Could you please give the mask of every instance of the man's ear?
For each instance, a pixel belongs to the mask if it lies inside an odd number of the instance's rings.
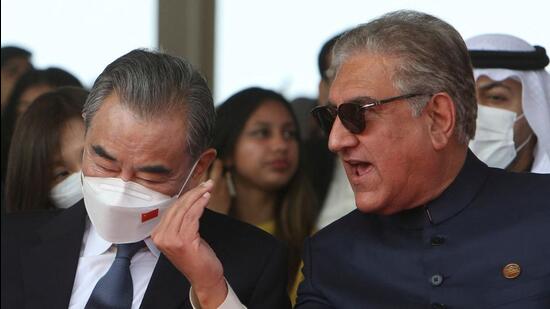
[[[446,92],[441,92],[433,95],[429,102],[427,104],[424,110],[428,117],[429,131],[432,144],[435,150],[440,150],[446,147],[450,139],[454,133],[456,122],[456,112],[455,105],[451,97]]]
[[[217,154],[216,150],[213,148],[208,148],[207,150],[202,153],[196,165],[194,173],[192,177],[194,181],[200,180],[207,171],[209,167],[216,158],[216,154]]]

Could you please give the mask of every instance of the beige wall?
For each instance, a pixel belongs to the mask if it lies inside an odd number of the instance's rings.
[[[215,0],[159,0],[158,37],[158,45],[163,51],[174,55],[183,57],[191,61],[196,68],[198,68],[207,79],[210,87],[213,89],[214,56],[214,28]]]

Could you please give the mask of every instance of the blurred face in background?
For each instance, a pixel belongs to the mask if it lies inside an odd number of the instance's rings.
[[[21,76],[23,74],[31,68],[31,65],[27,57],[16,57],[9,60],[1,69],[1,105],[3,109],[12,91],[14,86],[17,81]]]
[[[478,104],[490,107],[502,109],[516,113],[517,118],[518,117],[523,114],[522,101],[522,86],[520,82],[511,78],[501,81],[496,81],[486,76],[480,76],[476,82]],[[514,122],[514,141],[516,147],[527,139],[533,132],[525,117],[524,117]]]
[[[53,174],[54,178],[51,187],[53,187],[65,179],[72,174],[79,172],[81,169],[82,156],[84,147],[85,131],[84,122],[82,118],[72,118],[66,122],[60,134],[60,147],[59,151],[55,157],[53,164]]]
[[[23,91],[20,97],[18,106],[17,107],[17,114],[22,115],[28,108],[33,102],[38,97],[43,94],[54,90],[54,87],[44,84],[38,84],[29,87]]]
[[[233,167],[235,172],[233,176],[237,185],[249,185],[258,187],[263,190],[270,191],[278,190],[287,185],[297,169],[298,165],[299,149],[297,137],[297,126],[287,108],[278,101],[267,100],[255,111],[247,121],[236,143],[233,157],[228,165]]]

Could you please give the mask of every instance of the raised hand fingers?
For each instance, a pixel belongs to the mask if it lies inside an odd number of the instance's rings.
[[[203,213],[205,208],[209,201],[211,196],[209,192],[205,192],[198,200],[197,199],[184,215],[181,221],[179,232],[179,236],[183,239],[188,241],[199,240],[198,234],[199,226],[199,220]],[[195,245],[199,245],[196,242]]]
[[[174,204],[171,208],[175,208],[173,216],[171,221],[168,227],[169,231],[174,233],[178,233],[182,225],[182,220],[185,215],[193,206],[205,193],[209,193],[213,187],[213,180],[209,180],[205,182],[182,195]]]
[[[171,207],[164,214],[160,222],[155,229],[153,235],[163,234],[168,233],[175,236],[178,233],[182,223],[182,218],[192,205],[206,193],[212,190],[213,184],[212,180],[208,180],[200,185],[188,191],[177,199]]]

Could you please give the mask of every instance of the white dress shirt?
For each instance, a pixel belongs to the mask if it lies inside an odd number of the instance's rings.
[[[97,233],[95,228],[88,218],[83,238],[83,244],[81,250],[71,297],[69,305],[69,309],[79,309],[84,308],[95,286],[101,277],[105,275],[116,257],[116,247],[111,243],[105,240]],[[146,246],[138,251],[131,260],[130,269],[133,285],[133,294],[132,309],[136,309],[140,307],[142,301],[156,264],[160,255],[160,252],[151,239],[148,238],[144,240]],[[224,302],[218,309],[240,309],[245,308],[241,303],[228,283],[228,294]],[[193,308],[200,308],[200,305],[192,303]],[[191,296],[191,288],[189,292]]]
[[[532,165],[531,172],[534,173],[549,174],[550,172],[550,159],[548,155],[549,154],[544,153],[544,148],[543,150],[538,141],[534,149],[534,160]]]
[[[69,309],[79,309],[84,308],[95,286],[101,277],[106,274],[114,260],[116,255],[116,248],[109,242],[105,240],[97,233],[92,223],[87,219],[86,227],[83,238],[83,244],[81,250],[75,279],[72,293],[69,305]],[[159,250],[155,247],[151,239],[147,238],[145,241],[146,246],[138,251],[131,260],[130,269],[133,285],[133,294],[132,309],[138,309],[142,301],[147,287],[160,254]]]

